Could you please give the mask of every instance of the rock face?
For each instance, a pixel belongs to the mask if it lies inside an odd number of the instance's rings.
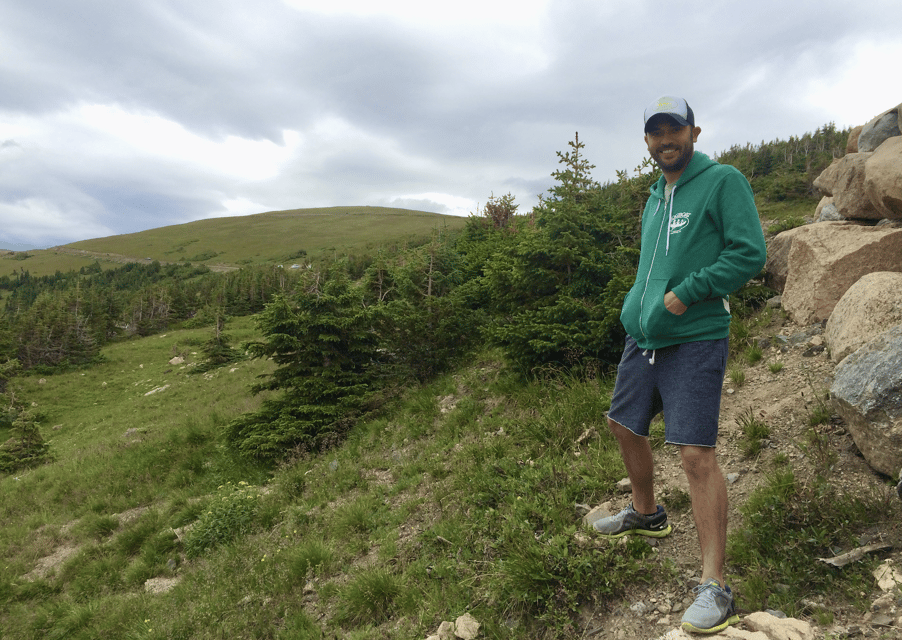
[[[883,333],[844,359],[837,368],[831,394],[835,408],[847,425],[855,443],[872,468],[893,478],[898,477],[902,463],[902,325],[897,325]]]
[[[863,187],[865,196],[883,218],[894,219],[902,219],[902,137],[897,136],[882,143],[866,161],[865,166]]]
[[[865,193],[866,167],[872,153],[860,153],[846,155],[838,163],[836,169],[836,177],[832,187],[832,193],[837,211],[842,217],[864,220],[878,220],[882,217],[880,213]]]
[[[850,133],[848,140],[847,139],[846,153],[858,153],[858,139],[863,129],[863,125],[859,125],[854,127]]]
[[[834,195],[834,190],[837,180],[839,165],[843,159],[837,158],[813,180],[813,186],[826,196],[831,197]]]
[[[902,273],[892,272],[876,272],[865,275],[849,288],[836,305],[827,322],[824,337],[829,347],[832,360],[837,363],[891,327],[902,323]]]
[[[902,135],[902,130],[900,130],[900,110],[902,110],[902,105],[898,105],[873,119],[865,125],[863,127],[857,141],[858,152],[866,152],[873,151],[879,147],[884,141],[890,138]]]
[[[798,323],[806,325],[827,319],[840,299],[859,278],[874,271],[902,272],[902,229],[890,227],[869,227],[846,222],[820,222],[788,231],[790,244],[786,257],[786,278],[783,293],[783,306]],[[769,259],[768,264],[777,267],[777,258]]]
[[[806,233],[807,226],[802,226],[785,231],[767,240],[767,255],[765,267],[765,285],[782,293],[785,287],[789,268],[788,261],[790,249],[794,238],[800,234]]]

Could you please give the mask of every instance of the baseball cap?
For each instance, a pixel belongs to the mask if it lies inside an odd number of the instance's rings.
[[[650,119],[657,115],[665,115],[669,116],[681,126],[695,126],[694,114],[685,99],[671,96],[662,96],[647,107],[644,114],[645,126],[645,132],[648,133],[648,124]]]

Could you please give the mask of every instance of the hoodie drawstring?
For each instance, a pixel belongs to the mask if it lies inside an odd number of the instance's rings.
[[[649,359],[649,364],[654,366],[655,362],[656,349],[654,349],[653,348],[651,357]],[[648,355],[648,351],[649,350],[645,349],[642,354],[643,356],[647,356]]]
[[[666,238],[665,256],[669,255],[669,250],[670,236],[672,221],[672,216],[673,202],[675,198],[675,192],[678,185],[674,185],[672,188],[669,199],[668,216],[668,221],[667,225],[668,231]]]

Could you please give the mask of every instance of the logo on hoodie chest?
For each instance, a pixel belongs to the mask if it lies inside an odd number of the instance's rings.
[[[689,219],[692,214],[689,212],[681,212],[673,215],[670,222],[669,229],[669,234],[674,235],[680,233],[689,223]]]

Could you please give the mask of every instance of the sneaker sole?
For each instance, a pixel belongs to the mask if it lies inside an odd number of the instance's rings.
[[[662,538],[668,536],[672,531],[672,526],[668,524],[666,528],[656,531],[644,529],[630,529],[620,533],[614,534],[608,534],[600,532],[596,530],[595,531],[599,536],[611,539],[616,539],[628,535],[639,535],[656,538]]]
[[[681,627],[684,631],[702,634],[712,634],[723,630],[729,626],[740,622],[740,617],[734,614],[721,623],[713,627],[705,629],[696,627],[688,622],[682,622]]]

